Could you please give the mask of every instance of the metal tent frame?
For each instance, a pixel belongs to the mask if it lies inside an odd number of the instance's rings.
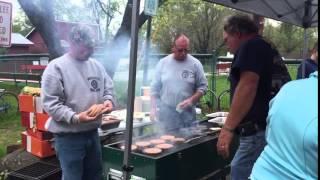
[[[242,11],[258,15],[269,18],[303,27],[305,30],[305,37],[306,35],[306,29],[312,27],[318,27],[318,0],[247,0],[203,0],[205,1],[218,4]],[[138,18],[140,7],[140,0],[133,0],[132,6],[131,39],[130,59],[129,72],[128,99],[127,114],[126,121],[125,142],[125,146],[123,164],[123,171],[124,179],[128,180],[132,171],[134,167],[130,166],[129,162],[131,153],[132,135],[134,99],[135,92],[137,55],[138,39]],[[305,38],[305,46],[307,41]]]
[[[304,28],[304,33],[303,58],[306,58],[307,54],[307,46],[308,42],[307,35],[307,28],[318,27],[318,0],[204,0],[204,1],[213,3],[221,5],[242,11],[258,15],[272,19],[291,24]]]
[[[213,3],[222,5],[228,7],[242,11],[258,15],[280,21],[288,23],[305,28],[314,27],[318,27],[318,0],[205,0],[205,1]]]

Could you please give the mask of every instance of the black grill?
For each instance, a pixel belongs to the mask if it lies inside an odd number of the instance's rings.
[[[40,163],[41,162],[55,166],[60,167],[60,164],[58,158],[55,156],[51,156],[53,157],[50,157],[42,159],[41,159]]]
[[[8,175],[8,179],[11,180],[22,180],[20,179],[27,180],[57,180],[61,179],[61,170],[58,166],[50,164],[43,162],[37,162],[33,164],[22,168],[12,172]]]
[[[206,121],[202,121],[201,125],[193,127],[187,128],[180,128],[178,131],[177,129],[166,132],[165,134],[173,135],[177,137],[181,137],[186,139],[186,141],[182,143],[175,144],[174,147],[163,151],[163,152],[155,155],[151,155],[143,153],[141,149],[137,149],[131,152],[134,154],[139,154],[139,156],[141,156],[153,159],[160,159],[171,154],[176,153],[189,148],[210,140],[217,139],[219,131],[213,131],[208,129],[211,127],[217,126],[214,124]],[[119,137],[118,135],[117,140],[119,141],[113,141],[116,143],[112,143],[112,141],[105,141],[104,145],[106,145],[110,147],[111,148],[119,149],[121,151],[125,151],[119,147],[125,144],[124,137]],[[133,145],[135,141],[148,141],[151,139],[159,139],[162,134],[158,134],[157,133],[153,134],[149,134],[140,136],[133,138]],[[108,138],[115,138],[114,134]]]

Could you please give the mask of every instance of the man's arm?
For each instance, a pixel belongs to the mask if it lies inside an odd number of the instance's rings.
[[[202,91],[197,91],[190,97],[193,104],[196,104],[204,94]]]
[[[197,92],[201,92],[202,94],[197,100],[196,102],[200,99],[202,95],[206,94],[206,92],[208,88],[208,82],[205,75],[203,67],[201,63],[199,63],[197,67],[196,82],[196,86]]]
[[[230,149],[230,145],[233,138],[233,134],[234,130],[240,123],[244,117],[248,112],[252,106],[253,102],[255,98],[259,81],[259,77],[256,73],[245,71],[247,72],[242,72],[240,76],[240,80],[236,88],[232,101],[230,110],[225,123],[221,130],[217,144],[217,148],[218,154],[222,155],[225,158],[229,157]]]
[[[178,104],[179,107],[183,109],[191,106],[197,103],[203,95],[203,92],[201,91],[196,91],[191,97],[185,100]]]
[[[112,111],[115,106],[114,98],[113,83],[112,79],[110,78],[106,72],[105,71],[104,86],[104,93],[103,97],[104,103],[103,103],[105,108],[103,112],[108,112]]]
[[[52,75],[47,72],[45,72],[42,78],[41,97],[43,107],[46,112],[56,121],[64,121],[68,123],[74,123],[78,122],[78,118],[74,118],[75,113],[70,107],[66,106],[64,102],[66,98],[63,92],[63,85],[61,81],[57,78],[57,76]]]
[[[239,83],[236,88],[235,91],[232,101],[230,110],[224,126],[227,128],[232,129],[232,130],[236,128],[244,117],[247,114],[251,107],[255,98],[259,81],[259,77],[256,73],[247,71],[241,73]]]

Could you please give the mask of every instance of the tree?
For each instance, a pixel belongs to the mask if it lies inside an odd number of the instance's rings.
[[[62,55],[63,51],[57,37],[56,31],[54,29],[54,15],[52,5],[56,2],[53,0],[48,1],[46,0],[18,0],[18,1],[28,17],[31,22],[36,28],[40,33],[44,40],[48,48],[51,59]],[[120,49],[120,44],[124,44],[129,42],[130,36],[131,24],[132,0],[128,0],[125,9],[124,15],[120,27],[115,35],[115,36],[108,47],[111,47],[115,51],[110,50],[106,58],[110,60],[106,63],[108,64],[107,69],[112,78],[117,67],[119,58],[122,54],[122,51],[126,51],[128,48],[124,49]],[[147,20],[148,16],[142,13],[139,16],[139,27],[141,27],[144,23]],[[162,4],[163,0],[158,4]],[[66,4],[71,2],[69,0]],[[99,1],[95,0],[93,1]]]
[[[193,28],[193,35],[192,37],[196,40],[194,45],[195,47],[196,52],[201,53],[211,53],[213,49],[215,49],[219,46],[220,46],[223,41],[222,35],[223,29],[222,22],[224,18],[225,17],[233,12],[228,9],[221,6],[210,3],[203,3],[198,9],[199,11],[196,16],[194,16],[192,25],[199,28]]]
[[[278,40],[275,42],[277,43],[281,42],[281,46],[279,47],[282,52],[288,55],[295,51],[299,46],[303,44],[303,29],[301,28],[296,27],[290,24],[284,23],[282,23],[279,28],[279,30],[280,34]]]
[[[116,13],[120,14],[119,9],[120,6],[118,0],[108,0],[104,1],[100,0],[86,0],[78,1],[77,4],[74,4],[69,1],[65,0],[56,0],[54,8],[54,15],[56,20],[59,20],[71,22],[79,22],[92,24],[93,23],[98,24],[100,36],[104,39],[108,40],[109,34],[110,36],[109,27],[111,22],[114,18]]]
[[[52,5],[53,1],[41,0],[18,0],[18,1],[20,5],[23,9],[27,16],[30,21],[39,32],[41,35],[48,48],[51,60],[53,58],[55,58],[60,56],[63,54],[63,50],[60,44],[59,39],[55,30],[54,25],[54,19]]]
[[[22,10],[19,10],[17,13],[17,14],[14,20],[13,21],[13,32],[18,33],[19,33],[25,36],[26,35],[30,32],[33,27],[30,21],[29,20],[25,15]]]
[[[115,71],[118,65],[118,62],[121,57],[124,57],[129,54],[129,48],[128,43],[130,39],[131,26],[132,4],[132,0],[128,0],[125,9],[121,24],[118,30],[110,44],[107,45],[106,49],[109,49],[108,53],[105,58],[107,59],[105,67],[110,76],[113,77]],[[139,16],[138,19],[138,28],[140,29],[149,17],[142,12]],[[159,6],[161,6],[167,0],[159,0]]]
[[[276,26],[273,25],[269,23],[268,22],[265,26],[264,36],[268,39],[270,39],[276,46],[283,57],[290,58],[303,58],[304,38],[304,29],[300,27],[285,23],[281,23],[280,25]],[[308,47],[312,48],[312,47],[314,43],[318,38],[317,34],[318,30],[317,28],[309,28],[311,29],[307,29],[307,38],[309,39],[308,43]]]
[[[158,45],[159,51],[165,53],[169,53],[170,51],[172,39],[175,35],[182,32],[186,34],[190,37],[192,50],[193,52],[202,53],[211,53],[213,49],[217,48],[222,42],[222,21],[224,17],[229,14],[234,12],[230,10],[221,6],[210,3],[204,2],[200,0],[190,0],[182,1],[168,0],[159,10],[159,14],[155,18],[153,22],[154,30],[152,37],[153,43]]]

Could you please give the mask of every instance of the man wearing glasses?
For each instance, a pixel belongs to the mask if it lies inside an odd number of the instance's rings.
[[[160,60],[157,65],[154,78],[151,85],[151,105],[152,103],[151,112],[151,118],[156,118],[164,128],[164,130],[171,130],[191,126],[196,119],[195,105],[205,93],[207,89],[207,80],[204,73],[203,67],[199,60],[188,54],[190,41],[184,34],[180,34],[175,38],[172,49],[172,53]]]

